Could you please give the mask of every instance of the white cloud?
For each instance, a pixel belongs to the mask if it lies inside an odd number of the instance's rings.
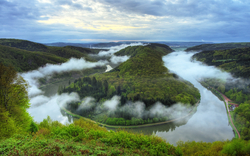
[[[2,37],[11,38],[21,38],[36,41],[51,42],[66,41],[69,39],[96,39],[97,42],[102,39],[107,40],[164,40],[187,40],[198,41],[202,38],[207,41],[215,40],[228,41],[248,41],[249,37],[247,33],[249,25],[249,20],[250,15],[248,13],[250,2],[239,0],[214,0],[208,1],[188,0],[164,0],[147,0],[143,1],[135,0],[65,0],[39,0],[35,1],[21,0],[23,1],[14,0],[8,2],[6,1],[0,2],[0,7],[2,15],[0,21],[6,21],[1,26],[0,32]]]
[[[39,3],[52,3],[51,0],[38,0]]]

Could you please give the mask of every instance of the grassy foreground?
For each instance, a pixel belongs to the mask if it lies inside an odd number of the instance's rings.
[[[177,148],[159,137],[153,135],[149,136],[141,134],[136,134],[121,130],[115,132],[111,130],[109,131],[105,128],[101,127],[96,124],[80,119],[71,124],[63,125],[57,121],[52,121],[49,117],[40,123],[32,123],[30,127],[30,133],[20,133],[15,134],[11,137],[0,140],[0,155],[12,155],[16,156],[23,155],[39,155],[50,156],[55,155],[59,156],[70,155],[89,155],[106,156],[127,155],[125,156],[134,155],[148,155],[152,156],[157,155],[157,156],[166,155],[176,156],[187,155],[209,155],[213,156],[242,155],[250,155],[250,142],[238,139],[234,139],[231,141],[217,141],[212,143],[189,141],[185,143],[181,141],[177,142]]]
[[[1,140],[0,143],[0,154],[5,155],[97,155],[101,156],[112,155],[183,155],[180,149],[171,145],[164,140],[156,136],[149,136],[141,134],[135,134],[131,133],[121,130],[117,132],[109,131],[105,128],[101,127],[96,124],[86,121],[82,119],[78,120],[71,124],[67,125],[63,125],[57,121],[51,121],[49,117],[42,122],[38,124],[38,128],[35,133],[23,134],[16,134],[10,138]],[[36,125],[34,125],[33,129],[36,129]]]

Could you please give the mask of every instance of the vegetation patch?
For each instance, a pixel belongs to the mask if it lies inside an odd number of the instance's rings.
[[[76,47],[71,46],[61,47],[48,47],[42,44],[32,42],[23,40],[9,39],[0,39],[0,61],[3,65],[8,66],[13,66],[16,71],[21,72],[32,70],[36,69],[45,65],[48,63],[53,64],[58,64],[66,62],[69,59],[73,57],[74,58],[85,58],[86,61],[92,61],[90,62],[96,61],[96,60],[89,57],[88,54],[95,54],[99,52],[101,50],[97,49],[92,49]]]

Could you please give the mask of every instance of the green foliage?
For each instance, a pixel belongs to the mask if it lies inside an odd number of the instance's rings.
[[[11,137],[12,135],[16,133],[17,129],[16,128],[15,121],[11,118],[9,116],[9,112],[2,110],[4,109],[0,107],[0,133],[1,131],[0,136],[0,140],[2,139]]]
[[[235,140],[233,140],[229,143],[225,145],[224,146],[222,151],[221,152],[227,155],[234,156],[250,155],[250,142],[247,142],[243,140],[233,139]]]
[[[7,67],[3,66],[0,62],[0,128],[1,132],[0,134],[0,138],[6,137],[10,137],[12,135],[17,131],[20,133],[23,133],[28,131],[30,123],[32,119],[28,112],[27,113],[27,109],[30,106],[28,96],[27,89],[27,85],[23,78],[17,75],[16,71],[11,67]]]
[[[249,140],[248,142],[243,140],[235,139],[231,140],[233,141],[226,141],[222,142],[220,141],[216,141],[212,143],[200,142],[194,142],[196,141],[188,142],[190,141],[183,143],[185,142],[181,141],[177,142],[178,147],[183,151],[183,155],[190,155],[197,156],[202,155],[225,156],[223,155],[231,156],[235,156],[250,155],[250,144]]]
[[[246,101],[245,103],[239,105],[239,107],[235,109],[235,113],[234,118],[236,122],[236,126],[237,126],[242,138],[242,139],[249,140],[250,140],[250,101]]]
[[[50,129],[44,128],[39,128],[39,131],[33,135],[29,134],[25,135],[16,134],[11,138],[4,140],[0,140],[0,153],[6,155],[40,155],[38,154],[47,155],[79,155],[83,154],[90,155],[96,155],[100,154],[109,155],[175,155],[182,155],[181,149],[176,148],[158,137],[154,136],[148,136],[141,134],[135,134],[124,131],[120,131],[116,132],[112,131],[108,131],[104,128],[98,126],[98,125],[79,119],[81,120],[77,120],[72,124],[60,127],[52,125]],[[48,118],[44,120],[50,120]],[[51,121],[52,124],[54,121]]]
[[[30,126],[29,132],[34,133],[36,133],[38,131],[38,127],[36,123],[32,120]]]
[[[229,155],[250,155],[250,142],[242,140],[234,139],[231,141],[217,141],[212,143],[200,142],[187,142],[179,141],[176,148],[155,135],[149,136],[141,134],[135,134],[127,132],[123,130],[119,130],[115,132],[111,130],[109,131],[105,128],[100,127],[96,124],[80,119],[69,125],[62,125],[58,126],[55,121],[52,121],[49,116],[48,118],[44,120],[42,125],[47,125],[42,127],[34,134],[15,134],[10,138],[0,140],[0,153],[3,155],[151,155],[174,155],[178,156],[185,155],[195,155],[193,156],[206,155],[220,156]]]

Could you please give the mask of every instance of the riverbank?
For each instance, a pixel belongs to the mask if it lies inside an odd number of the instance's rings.
[[[230,99],[223,94],[212,87],[207,87],[200,82],[198,81],[201,85],[209,90],[216,96],[221,100],[223,101],[226,109],[228,119],[229,123],[232,128],[234,132],[235,138],[239,138],[240,140],[240,134],[235,126],[233,121],[231,115],[228,105],[228,101],[232,101]]]
[[[65,108],[61,106],[58,106],[68,114],[74,117],[78,118],[82,118],[87,121],[91,121],[90,122],[98,124],[100,126],[106,127],[109,128],[113,128],[118,129],[116,128],[127,129],[133,129],[138,128],[149,127],[158,125],[162,125],[174,122],[185,119],[186,118],[189,116],[193,115],[195,113],[200,102],[200,99],[195,105],[193,109],[186,115],[179,118],[173,119],[167,121],[154,123],[150,124],[137,125],[129,126],[121,126],[109,125],[97,122],[88,118],[83,117],[79,115],[75,114],[71,112]]]

